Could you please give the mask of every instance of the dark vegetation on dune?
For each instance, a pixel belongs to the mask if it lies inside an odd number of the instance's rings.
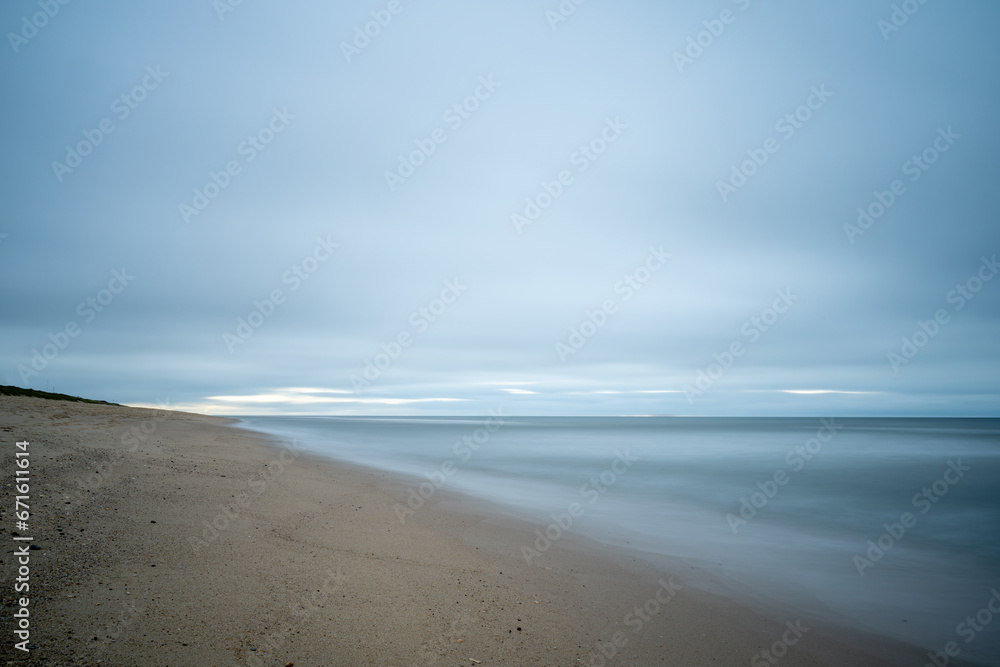
[[[109,405],[119,405],[105,401],[88,399],[69,395],[11,386],[0,385],[0,395],[19,396],[23,396],[47,399]]]

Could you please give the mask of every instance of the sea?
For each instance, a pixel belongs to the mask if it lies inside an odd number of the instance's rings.
[[[526,561],[543,567],[547,549],[568,532],[641,553],[650,561],[686,562],[706,577],[699,585],[741,596],[745,603],[794,619],[821,618],[938,652],[953,641],[963,659],[1000,667],[1000,419],[881,418],[514,417],[495,413],[480,417],[241,417],[243,426],[294,442],[314,454],[403,475],[411,481],[404,506],[417,510],[441,488],[485,500],[538,524],[520,547]],[[406,518],[403,502],[395,511]]]

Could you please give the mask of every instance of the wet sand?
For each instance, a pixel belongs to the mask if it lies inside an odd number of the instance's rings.
[[[764,650],[780,665],[923,665],[926,651],[834,627],[800,623],[795,615],[773,617],[691,585],[687,563],[654,566],[636,556],[567,534],[529,566],[520,547],[534,543],[536,525],[513,518],[482,502],[440,491],[401,524],[397,506],[405,502],[408,480],[311,456],[294,447],[233,427],[230,420],[184,413],[0,396],[5,468],[13,471],[14,442],[28,439],[31,465],[29,534],[41,549],[30,551],[30,657],[14,648],[12,614],[14,607],[13,474],[4,476],[5,501],[0,512],[8,536],[3,559],[3,654],[5,664],[200,665],[770,665]]]

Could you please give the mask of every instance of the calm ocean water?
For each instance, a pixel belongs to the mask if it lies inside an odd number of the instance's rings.
[[[962,657],[1000,666],[1000,612],[994,620],[987,604],[1000,588],[1000,420],[988,419],[612,418],[503,418],[386,418],[278,417],[244,418],[246,426],[302,443],[307,449],[333,458],[414,476],[413,493],[429,495],[436,485],[500,503],[538,521],[540,532],[556,536],[570,517],[569,531],[661,555],[690,559],[755,602],[786,611],[790,620],[811,613],[939,651],[950,641],[957,642]],[[545,541],[525,540],[532,561],[543,567]],[[991,606],[1000,611],[1000,592]]]

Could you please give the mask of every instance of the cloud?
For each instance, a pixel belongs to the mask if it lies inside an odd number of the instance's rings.
[[[323,397],[273,393],[268,394],[233,396],[208,396],[206,400],[227,403],[250,404],[281,404],[292,405],[315,404],[360,404],[383,405],[404,405],[418,403],[443,402],[463,402],[469,399],[457,398],[364,398],[360,397],[346,398]]]
[[[513,413],[750,415],[804,413],[997,415],[1000,404],[1000,280],[984,279],[1000,244],[994,192],[1000,133],[988,111],[1000,97],[998,3],[960,3],[930,20],[911,21],[887,44],[875,28],[870,3],[852,0],[822,8],[796,4],[774,19],[741,23],[680,73],[671,56],[710,15],[672,3],[597,3],[553,34],[533,1],[486,3],[475,12],[415,10],[349,61],[328,45],[349,39],[360,18],[352,4],[304,0],[299,12],[275,3],[242,4],[237,31],[193,19],[187,3],[145,3],[134,11],[98,10],[60,15],[60,28],[100,45],[68,80],[64,68],[79,50],[74,40],[53,40],[5,69],[5,84],[26,99],[74,101],[10,106],[2,172],[0,382],[127,403],[153,404],[160,396],[207,411],[487,414],[501,396]],[[122,105],[148,70],[160,66],[167,77],[136,106]],[[681,388],[725,367],[725,373],[691,406]],[[653,276],[646,258],[657,248],[670,249],[671,260]],[[885,355],[919,345],[919,352],[894,372]],[[114,270],[136,276],[119,295],[108,288]],[[260,49],[254,34],[268,34],[293,48]],[[71,171],[57,178],[50,166],[78,150]],[[940,127],[962,137],[938,156]],[[628,127],[613,143],[603,135],[609,120]],[[816,88],[831,92],[819,109],[805,106]],[[279,133],[270,128],[276,107],[290,122]],[[351,377],[378,377],[357,396]],[[199,212],[185,223],[178,206],[198,203]],[[793,308],[774,300],[778,290],[795,295]],[[570,342],[575,352],[561,360],[555,345]],[[934,42],[935,67],[927,68],[925,45]],[[513,214],[533,218],[518,233]],[[719,182],[737,183],[723,202]],[[190,39],[192,31],[211,31],[212,40]],[[331,58],[302,58],[319,47]],[[844,234],[861,219],[865,234]],[[620,33],[614,49],[594,50]],[[115,132],[96,133],[105,116]],[[403,179],[391,190],[386,173]]]
[[[855,391],[841,390],[819,389],[783,389],[779,390],[749,390],[758,393],[774,392],[791,394],[806,395],[841,394],[850,395],[879,394],[883,392],[871,391]]]

